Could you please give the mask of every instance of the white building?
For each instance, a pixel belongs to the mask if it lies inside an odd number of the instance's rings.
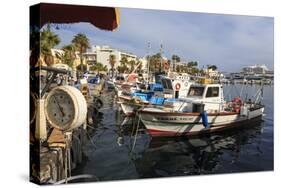
[[[265,66],[267,65],[252,65],[254,66],[249,66],[245,67],[242,69],[244,74],[249,74],[247,75],[256,74],[265,74],[270,70]]]
[[[208,77],[215,78],[220,78],[224,76],[224,75],[217,70],[214,70],[210,68],[211,69],[204,69],[204,72],[208,75],[210,76]]]
[[[86,60],[88,64],[93,64],[97,62],[102,63],[102,64],[107,66],[108,69],[111,69],[111,66],[109,62],[110,56],[110,55],[114,55],[116,58],[116,63],[114,66],[115,68],[120,65],[120,59],[121,61],[122,57],[126,57],[128,61],[129,61],[133,60],[137,62],[137,56],[131,53],[129,53],[112,48],[111,47],[106,45],[101,46],[95,45],[97,46],[92,46],[91,51],[84,53],[84,57],[86,57]]]

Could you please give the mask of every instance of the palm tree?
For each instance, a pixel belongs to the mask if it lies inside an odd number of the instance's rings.
[[[127,72],[129,69],[127,65],[129,64],[127,57],[123,56],[122,55],[120,62],[120,64],[117,68],[118,72],[121,73]]]
[[[173,62],[180,62],[181,60],[179,56],[174,54],[173,56],[172,54],[172,58]]]
[[[113,77],[114,75],[114,67],[116,63],[116,56],[112,54],[109,56],[109,64],[111,65],[112,75]]]
[[[63,54],[59,55],[59,59],[63,62],[62,63],[68,64],[67,65],[72,68],[73,66],[73,65],[75,58],[75,46],[72,44],[68,44],[70,45],[63,46],[62,49],[64,52]]]
[[[129,64],[127,57],[123,56],[122,55],[120,62],[120,64],[117,68],[117,69],[119,73],[123,73],[127,71],[129,70],[127,69],[129,69],[127,65]]]
[[[122,55],[120,62],[121,65],[124,66],[129,63],[128,62],[128,61],[127,57],[123,56]]]
[[[82,70],[82,72],[84,71],[83,68],[84,67],[83,64],[83,53],[85,53],[90,47],[90,45],[89,40],[85,34],[79,33],[73,38],[72,42],[74,45],[77,51],[78,49],[80,57],[80,58]]]
[[[53,59],[51,51],[52,47],[53,48],[60,43],[60,39],[59,39],[58,35],[55,34],[51,31],[50,26],[51,25],[47,25],[47,28],[43,30],[40,34],[40,54],[43,55],[44,61],[45,61],[47,65],[51,65],[53,63]]]
[[[176,72],[178,72],[179,74],[180,70],[180,65],[176,65]]]
[[[217,66],[216,65],[212,65],[207,67],[209,68],[207,69],[211,69],[215,71],[216,69],[217,71]]]
[[[130,72],[131,72],[135,69],[135,65],[137,63],[133,60],[130,60],[132,61],[129,61],[130,68]]]
[[[138,73],[142,73],[142,69],[143,65],[141,61],[138,61],[137,64],[138,66],[137,71]]]
[[[197,67],[198,66],[198,62],[194,61],[190,61],[190,63],[189,61],[187,65],[189,66],[187,67]]]
[[[158,69],[160,69],[161,55],[162,54],[158,53],[149,57],[150,61],[150,68],[151,72],[154,72]]]
[[[103,63],[96,62],[98,63],[95,63],[91,68],[90,66],[90,70],[95,71],[99,71],[97,72],[103,71],[107,71],[107,66],[102,64]]]

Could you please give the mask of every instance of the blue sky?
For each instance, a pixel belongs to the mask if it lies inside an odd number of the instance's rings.
[[[167,11],[120,8],[120,26],[113,32],[100,30],[87,23],[83,23],[64,25],[57,30],[53,28],[53,31],[58,34],[61,39],[61,43],[58,47],[71,43],[73,36],[80,32],[86,34],[90,41],[91,45],[109,45],[115,48],[134,53],[140,57],[146,55],[148,50],[147,45],[149,41],[151,45],[150,54],[158,53],[162,43],[163,45],[164,56],[170,59],[173,53],[180,56],[182,60],[189,60],[198,61],[200,67],[210,64],[214,64],[218,66],[219,70],[229,72],[240,71],[242,66],[257,64],[265,64],[271,69],[273,69],[274,57],[274,19],[269,17],[245,16],[240,16],[217,14],[197,13],[173,11]]]

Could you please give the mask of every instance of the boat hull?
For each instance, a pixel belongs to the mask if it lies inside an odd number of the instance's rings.
[[[230,113],[208,114],[208,121],[209,127],[205,128],[199,113],[177,113],[157,112],[141,111],[140,116],[141,120],[145,126],[151,136],[155,137],[160,136],[178,136],[193,135],[204,134],[236,127],[243,125],[249,125],[251,122],[260,121],[263,113],[264,107],[250,111],[247,116],[245,116],[235,113]]]
[[[135,109],[136,109],[135,105],[131,105],[126,103],[121,103],[120,105],[122,110],[126,117],[127,116],[133,116],[135,113]]]
[[[145,106],[148,106],[149,104],[148,102],[136,103],[129,102],[133,99],[133,98],[129,96],[120,96],[118,97],[121,108],[123,113],[127,116],[131,116],[135,115],[136,111]]]

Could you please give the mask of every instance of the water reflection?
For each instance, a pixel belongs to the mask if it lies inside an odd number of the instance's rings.
[[[225,162],[230,163],[227,165],[232,165],[238,161],[244,145],[251,144],[254,139],[262,133],[262,123],[257,123],[259,124],[252,125],[251,128],[247,128],[225,132],[218,134],[213,134],[209,136],[189,138],[170,138],[152,139],[149,144],[149,146],[145,151],[141,157],[135,160],[137,170],[141,178],[142,178],[176,176],[202,174],[208,174],[222,172],[232,172],[233,170],[221,170],[222,164]],[[259,146],[256,147],[256,152],[261,153]]]
[[[256,123],[252,125],[247,125],[248,128],[241,128],[234,130],[228,130],[220,133],[190,138],[185,137],[179,138],[170,138],[152,139],[141,123],[138,131],[136,131],[136,126],[138,122],[137,118],[126,119],[119,109],[114,96],[114,92],[106,92],[103,94],[104,104],[98,115],[94,117],[93,124],[88,128],[87,135],[85,135],[84,158],[83,164],[73,171],[73,175],[86,174],[91,174],[97,177],[98,181],[161,177],[178,176],[202,174],[209,174],[269,170],[273,170],[273,105],[272,88],[267,87],[264,93],[264,100],[266,104],[266,113],[269,114],[263,117],[264,122]],[[135,146],[133,147],[135,139]]]

